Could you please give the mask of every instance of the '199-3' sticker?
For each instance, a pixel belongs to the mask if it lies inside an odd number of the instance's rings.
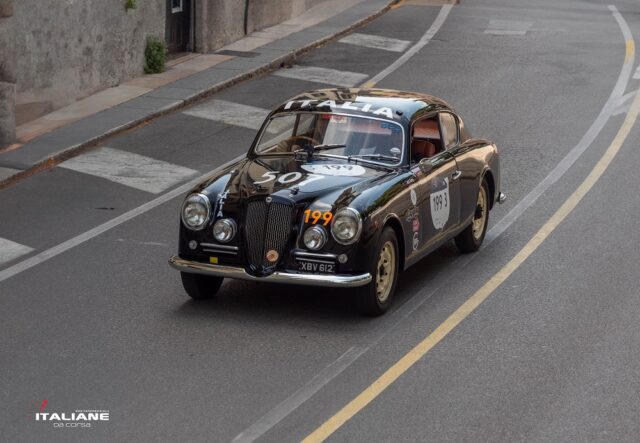
[[[435,178],[432,186],[430,198],[431,215],[434,227],[438,230],[442,229],[446,224],[449,218],[450,209],[449,188],[449,183],[448,178]]]

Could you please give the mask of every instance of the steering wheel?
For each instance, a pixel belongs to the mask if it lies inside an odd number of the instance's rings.
[[[313,146],[321,144],[316,140],[311,137],[303,135],[295,135],[297,136],[293,136],[286,140],[289,142],[293,142],[295,140],[301,139],[302,140],[306,140],[314,144],[313,145]],[[293,147],[293,143],[292,144]]]

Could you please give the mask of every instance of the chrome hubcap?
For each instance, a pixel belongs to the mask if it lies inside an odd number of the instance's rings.
[[[384,303],[388,298],[390,294],[395,275],[395,265],[396,255],[395,250],[391,241],[387,241],[383,246],[380,254],[377,266],[376,285],[376,295],[379,302]]]
[[[480,191],[478,196],[478,200],[473,222],[472,228],[472,232],[475,239],[478,240],[480,239],[483,233],[486,222],[488,209],[487,204],[487,199],[485,187],[481,186]]]

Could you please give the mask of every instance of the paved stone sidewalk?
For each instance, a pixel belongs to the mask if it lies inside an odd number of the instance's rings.
[[[133,79],[117,87],[102,91],[18,128],[18,136],[22,144],[13,145],[0,151],[0,189],[23,177],[73,156],[109,137],[139,124],[190,104],[241,81],[293,62],[297,55],[347,32],[384,12],[395,1],[389,0],[329,0],[291,20],[252,34],[211,54],[193,55],[175,62],[165,73]]]

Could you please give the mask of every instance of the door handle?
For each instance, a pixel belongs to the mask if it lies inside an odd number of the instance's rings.
[[[452,175],[451,177],[452,181],[454,181],[458,179],[462,174],[460,170],[456,170]]]

